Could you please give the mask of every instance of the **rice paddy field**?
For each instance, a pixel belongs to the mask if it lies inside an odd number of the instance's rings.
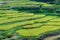
[[[45,1],[41,2],[39,1],[38,3],[37,0],[31,1],[33,0],[0,0],[0,40],[60,40],[60,6],[57,2],[57,5],[56,3],[50,4],[52,3],[43,2]]]

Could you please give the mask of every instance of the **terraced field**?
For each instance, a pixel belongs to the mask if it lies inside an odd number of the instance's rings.
[[[19,39],[20,38],[25,38],[23,37],[27,38],[25,37],[32,37],[30,38],[34,37],[32,38],[38,38],[45,33],[49,32],[50,30],[50,32],[53,31],[60,29],[60,17],[56,16],[46,16],[45,14],[41,14],[27,13],[23,13],[25,12],[18,13],[18,11],[16,11],[8,10],[10,11],[6,10],[4,12],[4,9],[2,13],[0,10],[0,28],[1,32],[0,33],[2,34],[3,32],[1,31],[4,31],[4,33],[5,34],[1,35],[0,36],[1,40],[4,36],[5,39],[5,36],[3,35],[6,35],[6,37],[13,36],[14,33],[18,34]],[[6,11],[8,12],[5,12]]]
[[[0,40],[60,40],[59,37],[60,39],[60,6],[59,8],[60,5],[46,3],[44,2],[39,2],[28,0],[0,0]]]

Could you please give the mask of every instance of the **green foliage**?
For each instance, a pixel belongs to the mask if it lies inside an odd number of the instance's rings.
[[[57,3],[56,4],[52,4],[41,2],[37,2],[29,0],[23,0],[25,1],[21,0],[13,0],[15,1],[11,0],[13,1],[8,0],[2,1],[4,0],[0,0],[1,3],[0,8],[0,39],[6,38],[9,37],[11,38],[15,32],[17,34],[18,38],[25,38],[23,37],[32,38],[42,37],[40,36],[46,33],[50,33],[51,31],[55,31],[59,29],[60,29],[60,16],[59,18],[60,14],[59,16],[60,12],[60,5],[57,4],[59,4],[57,0],[56,1]],[[50,1],[52,0],[48,0]],[[5,4],[5,2],[6,2],[6,3]],[[4,31],[1,31],[2,30]],[[7,38],[7,40],[8,40],[8,39]]]

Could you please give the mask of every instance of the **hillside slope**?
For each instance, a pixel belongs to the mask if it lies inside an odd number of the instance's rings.
[[[56,40],[60,37],[60,5],[58,4],[50,4],[46,2],[41,2],[40,0],[40,2],[29,0],[0,0],[0,40],[49,40],[47,39]]]

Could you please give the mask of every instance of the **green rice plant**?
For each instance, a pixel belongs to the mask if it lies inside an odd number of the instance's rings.
[[[36,22],[46,22],[55,18],[57,18],[57,16],[46,16],[40,19],[37,19]]]
[[[59,29],[60,29],[60,26],[42,26],[42,27],[34,29],[25,29],[17,30],[16,32],[23,36],[24,37],[35,37],[39,36],[43,33],[56,30]]]
[[[52,25],[56,26],[60,26],[60,22],[59,21],[55,22],[55,21],[50,22],[52,21],[45,23],[45,25],[50,25],[48,26]]]
[[[23,26],[24,30],[25,29],[37,28],[43,25],[42,23],[33,23],[35,24]]]
[[[39,15],[35,15],[32,17],[19,17],[10,19],[6,19],[3,21],[4,20],[0,20],[0,24],[2,24],[8,22],[18,21],[25,20],[32,19],[45,16],[46,15],[41,15],[37,16]],[[3,17],[3,19],[4,19],[4,18]]]
[[[13,6],[21,6],[25,5],[26,7],[27,4],[31,5],[42,4],[44,6],[54,6],[52,5],[47,3],[39,2],[28,2],[16,3],[18,2],[14,3],[16,2],[12,3],[9,2],[8,5]]]
[[[55,22],[53,21],[57,22],[60,22],[60,18],[59,17],[52,20],[49,20]]]
[[[5,25],[0,25],[0,30],[8,30],[15,27],[24,25],[29,24],[33,24],[34,22],[34,20],[30,20],[32,21],[24,21],[26,22],[22,21],[24,22],[19,22],[12,24],[13,23]]]

